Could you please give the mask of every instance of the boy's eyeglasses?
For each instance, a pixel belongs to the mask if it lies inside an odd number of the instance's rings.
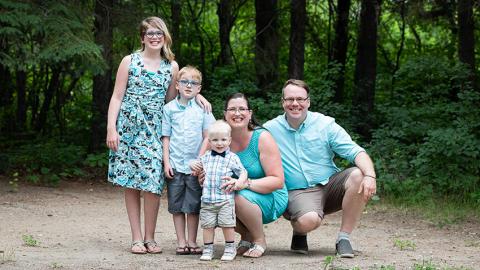
[[[182,86],[186,86],[190,85],[192,87],[198,87],[202,84],[200,82],[193,80],[179,80],[179,82]]]
[[[145,33],[145,36],[151,39],[155,37],[156,37],[160,38],[164,36],[164,35],[163,31],[149,31]]]
[[[238,108],[230,107],[232,108],[228,108],[224,111],[230,112],[228,113],[233,113],[238,112],[242,114],[247,112],[251,110],[250,109],[242,107]]]
[[[296,100],[298,104],[303,104],[309,99],[308,95],[306,98],[298,97],[293,98],[293,97],[286,98],[282,98],[283,101],[288,104],[293,104]]]

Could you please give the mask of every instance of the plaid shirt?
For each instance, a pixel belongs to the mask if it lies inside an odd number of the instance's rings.
[[[207,151],[200,159],[202,163],[205,173],[205,179],[203,183],[202,202],[211,203],[216,203],[234,199],[234,192],[228,193],[220,187],[224,182],[221,176],[231,176],[235,174],[238,178],[245,169],[237,155],[229,150],[225,151],[225,157],[218,155],[213,156],[211,151]]]

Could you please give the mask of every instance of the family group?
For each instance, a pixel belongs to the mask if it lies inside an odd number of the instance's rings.
[[[126,207],[132,235],[131,252],[136,254],[161,253],[162,249],[154,239],[160,198],[166,184],[167,188],[168,210],[172,215],[177,239],[176,255],[199,254],[201,260],[213,260],[215,227],[222,228],[226,246],[221,260],[231,261],[238,255],[256,258],[264,255],[267,245],[263,225],[283,217],[290,221],[292,228],[291,251],[298,253],[308,254],[307,234],[320,226],[325,215],[342,210],[342,219],[336,242],[336,251],[339,256],[349,258],[355,257],[349,237],[367,202],[376,193],[376,176],[372,161],[364,149],[355,143],[344,129],[336,123],[334,118],[310,110],[309,86],[302,80],[289,79],[283,86],[281,102],[284,113],[262,125],[256,120],[247,97],[241,93],[236,93],[227,98],[223,110],[223,120],[215,120],[211,112],[211,104],[201,95],[202,73],[192,66],[179,67],[171,50],[172,39],[164,21],[156,16],[143,19],[140,26],[141,49],[123,58],[118,68],[113,94],[109,104],[106,145],[110,148],[108,177],[109,181],[124,188]],[[341,171],[333,161],[336,154],[355,165]],[[199,223],[203,231],[203,248],[197,244],[197,232]],[[143,192],[143,234],[141,223],[141,196]],[[235,233],[240,234],[240,241],[235,244]]]

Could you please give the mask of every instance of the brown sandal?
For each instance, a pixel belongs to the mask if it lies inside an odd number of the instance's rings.
[[[188,249],[189,249],[189,253],[193,255],[199,255],[203,253],[203,252],[202,248],[198,246],[192,247],[189,246]]]
[[[190,250],[189,250],[188,246],[180,247],[180,246],[176,248],[176,255],[186,255],[190,254]]]

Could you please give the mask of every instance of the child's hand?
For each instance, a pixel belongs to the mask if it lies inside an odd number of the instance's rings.
[[[194,160],[190,162],[190,167],[192,171],[192,175],[198,175],[199,172],[203,170],[203,166],[200,160]]]
[[[169,161],[165,161],[167,162],[164,162],[164,172],[167,179],[173,179],[174,175],[173,169],[170,164]]]

